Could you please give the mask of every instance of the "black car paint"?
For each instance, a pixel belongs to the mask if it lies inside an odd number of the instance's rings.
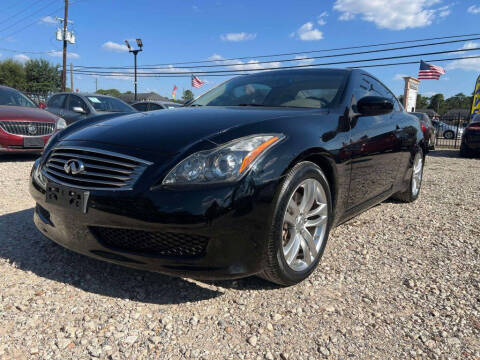
[[[32,180],[30,184],[30,191],[38,205],[35,214],[35,222],[40,231],[53,240],[77,252],[116,263],[143,269],[199,278],[235,278],[257,273],[264,267],[263,253],[282,179],[295,164],[304,160],[315,162],[323,169],[331,185],[334,204],[334,227],[409,186],[413,156],[419,148],[425,149],[423,135],[416,118],[401,109],[381,116],[360,116],[357,112],[354,88],[365,73],[360,70],[352,70],[339,106],[328,110],[314,109],[218,107],[183,108],[171,112],[139,113],[108,119],[104,118],[85,120],[66,129],[48,146],[39,162],[44,162],[55,145],[86,146],[125,154],[153,162],[131,191],[90,191],[88,213],[79,215],[45,202],[44,191]],[[286,138],[261,156],[255,167],[236,183],[196,186],[162,186],[161,181],[178,162],[194,152],[212,148],[243,136],[281,132]],[[166,258],[121,251],[103,245],[88,228],[92,226],[104,226],[153,231],[189,233],[207,236],[211,239],[205,256],[198,258]]]

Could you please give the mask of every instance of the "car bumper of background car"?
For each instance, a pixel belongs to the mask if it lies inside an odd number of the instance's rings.
[[[24,148],[24,138],[23,136],[11,134],[7,133],[0,128],[0,153],[41,153],[43,150],[43,148]],[[44,146],[50,137],[50,135],[46,136],[42,136],[43,140]]]
[[[262,270],[265,239],[268,234],[277,180],[260,186],[251,186],[247,180],[233,186],[214,187],[200,190],[160,190],[141,195],[134,195],[129,191],[122,192],[92,191],[89,196],[87,213],[66,209],[46,202],[44,191],[32,179],[29,191],[37,203],[34,218],[35,225],[46,237],[71,250],[99,259],[135,268],[201,279],[221,279],[241,277],[257,273]]]

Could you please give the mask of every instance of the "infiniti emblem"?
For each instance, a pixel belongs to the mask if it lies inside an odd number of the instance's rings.
[[[70,159],[65,163],[64,167],[64,171],[68,174],[76,175],[81,173],[85,171],[85,167],[82,161],[75,159]]]
[[[34,125],[28,125],[27,130],[29,134],[34,135],[37,133],[37,127]]]

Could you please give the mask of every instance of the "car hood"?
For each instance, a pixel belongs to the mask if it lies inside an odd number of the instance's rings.
[[[0,121],[5,120],[17,120],[30,121],[51,122],[55,122],[58,117],[46,111],[41,109],[24,107],[14,106],[5,106],[1,105],[0,108]]]
[[[187,108],[170,111],[164,110],[152,112],[124,115],[99,121],[79,129],[63,137],[61,141],[89,142],[102,143],[137,149],[149,150],[164,154],[173,154],[181,151],[196,143],[238,126],[284,117],[291,117],[294,113],[312,111],[311,109],[283,109],[263,108],[259,109],[226,107],[224,108]]]

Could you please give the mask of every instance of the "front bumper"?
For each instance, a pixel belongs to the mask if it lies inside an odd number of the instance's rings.
[[[30,192],[37,204],[34,217],[34,221],[38,229],[48,238],[69,249],[98,259],[136,268],[164,273],[201,279],[221,279],[242,277],[257,273],[263,269],[266,238],[269,232],[273,210],[273,200],[277,186],[278,180],[256,184],[254,180],[247,176],[238,184],[195,189],[161,189],[139,194],[134,191],[91,191],[88,200],[88,211],[84,213],[63,208],[45,201],[45,192],[31,178],[30,185]],[[189,235],[208,239],[205,251],[199,256],[164,256],[142,252],[121,249],[107,245],[93,229],[98,228],[123,229],[176,234]]]
[[[43,147],[41,148],[24,148],[24,136],[20,135],[10,134],[4,131],[0,127],[0,153],[40,153],[43,151]],[[51,135],[47,135],[45,136],[41,136],[43,140],[44,146],[48,141]]]

